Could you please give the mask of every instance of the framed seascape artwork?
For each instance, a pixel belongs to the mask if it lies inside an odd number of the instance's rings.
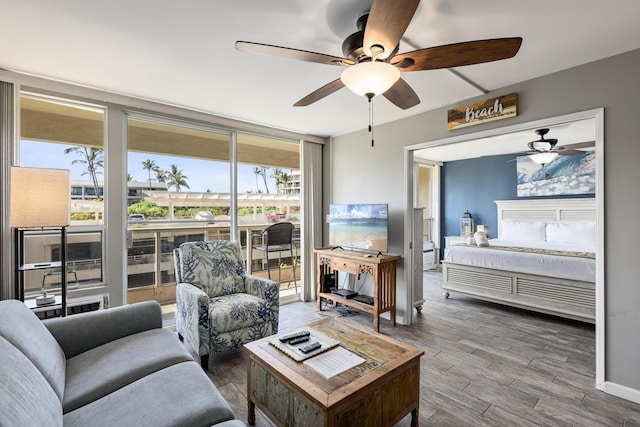
[[[558,155],[550,162],[544,165],[533,162],[529,156],[521,156],[517,158],[517,197],[524,197],[570,195],[578,195],[595,194],[596,180],[595,172],[596,168],[596,162],[595,151],[589,151],[581,155]]]

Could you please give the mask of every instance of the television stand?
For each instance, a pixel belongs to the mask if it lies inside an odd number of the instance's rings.
[[[375,331],[379,333],[380,314],[389,312],[391,325],[395,327],[396,305],[396,263],[402,256],[381,253],[374,257],[370,253],[331,248],[316,249],[318,273],[317,282],[317,310],[322,311],[322,299],[328,300],[355,308],[373,315],[374,327]],[[332,274],[338,271],[354,274],[358,278],[365,273],[372,275],[374,288],[373,297],[373,304],[368,304],[352,299],[348,299],[335,294],[322,292],[322,277],[326,274]]]

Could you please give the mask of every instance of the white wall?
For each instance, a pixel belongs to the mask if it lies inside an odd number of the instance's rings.
[[[409,236],[403,234],[404,180],[403,147],[423,142],[604,107],[605,111],[604,153],[605,193],[605,316],[606,320],[605,367],[605,380],[633,393],[640,393],[640,342],[637,338],[640,327],[640,255],[636,248],[640,238],[640,228],[637,224],[640,211],[640,166],[640,132],[637,123],[640,117],[640,49],[631,52],[493,91],[484,96],[467,101],[471,102],[518,91],[519,117],[471,127],[453,132],[448,131],[446,125],[446,111],[450,106],[391,123],[375,126],[376,146],[372,148],[366,130],[334,138],[332,151],[327,150],[325,160],[333,161],[329,179],[333,187],[332,198],[326,202],[385,202],[390,204],[390,252],[402,253]],[[403,272],[398,270],[398,303],[405,302],[406,288]],[[403,316],[407,306],[399,304],[399,314]]]
[[[331,167],[335,178],[332,184],[332,196],[328,203],[389,203],[389,241],[388,254],[403,254],[404,214],[404,182],[402,168],[403,150],[399,149],[394,136],[391,130],[381,128],[375,130],[375,146],[371,147],[371,137],[367,131],[346,142],[332,141]],[[404,258],[397,263],[397,280],[401,281],[404,274],[405,262]],[[405,286],[401,285],[397,287],[397,302],[403,301],[407,298]],[[404,308],[399,306],[400,310],[396,315],[400,322],[404,316]]]

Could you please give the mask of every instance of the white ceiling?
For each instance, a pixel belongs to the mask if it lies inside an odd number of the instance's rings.
[[[537,127],[516,132],[506,133],[480,139],[475,139],[457,143],[427,148],[414,151],[414,157],[427,160],[443,162],[465,159],[508,154],[514,154],[514,159],[518,155],[529,150],[527,143],[535,140],[539,140],[540,136],[535,133]],[[545,126],[549,131],[545,138],[558,140],[557,146],[566,146],[579,143],[594,142],[594,147],[581,149],[583,151],[595,149],[596,131],[596,124],[595,119],[583,119],[574,121]]]
[[[292,107],[297,100],[338,77],[341,71],[339,67],[257,55],[235,50],[234,41],[241,40],[265,43],[342,56],[341,45],[345,37],[356,31],[355,20],[359,14],[370,7],[371,0],[233,0],[134,0],[89,1],[85,0],[0,0],[2,13],[0,29],[0,68],[22,72],[200,110],[223,116],[319,136],[335,136],[366,128],[368,121],[367,102],[345,88],[308,107]],[[640,48],[640,3],[636,0],[615,0],[611,2],[591,0],[549,0],[506,2],[499,0],[423,0],[406,32],[400,51],[478,39],[522,36],[524,41],[516,58],[492,63],[462,67],[455,69],[487,91],[624,52]],[[419,105],[403,112],[380,96],[374,100],[375,123],[381,124],[483,94],[446,69],[407,73],[403,76],[421,98]]]

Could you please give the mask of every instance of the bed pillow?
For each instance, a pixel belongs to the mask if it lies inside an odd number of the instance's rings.
[[[533,242],[545,241],[545,222],[502,220],[502,232],[501,239],[516,241]]]
[[[579,244],[596,245],[596,235],[597,237],[596,224],[593,222],[588,222],[584,223],[549,223],[546,227],[546,236],[548,242],[556,243]]]
[[[474,239],[478,247],[485,247],[489,246],[489,242],[487,237],[485,233],[483,232],[476,232],[474,235]]]

